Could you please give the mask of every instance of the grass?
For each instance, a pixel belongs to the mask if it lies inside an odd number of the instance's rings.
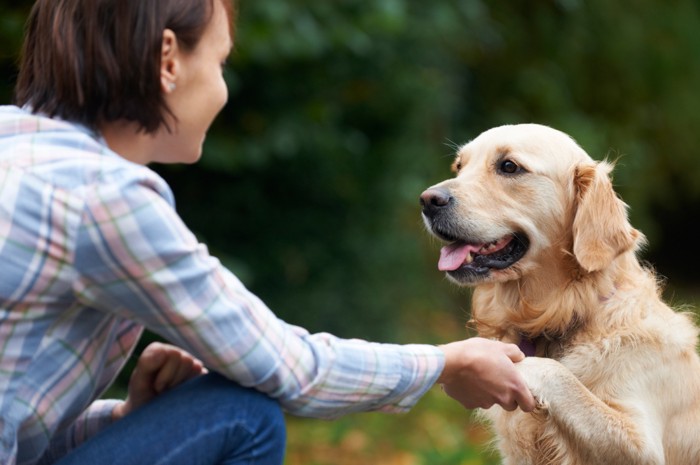
[[[374,463],[386,465],[490,465],[498,463],[497,458],[488,448],[487,443],[492,437],[486,427],[474,418],[473,414],[443,394],[439,388],[432,388],[410,413],[396,415],[377,413],[364,413],[351,415],[334,421],[325,421],[288,416],[288,445],[285,465],[356,465]]]

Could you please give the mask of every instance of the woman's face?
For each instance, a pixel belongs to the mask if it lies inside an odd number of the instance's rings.
[[[159,139],[152,161],[163,163],[195,163],[201,156],[203,143],[207,132],[214,119],[224,106],[228,97],[228,91],[223,76],[223,67],[232,47],[228,15],[220,0],[214,0],[214,9],[212,17],[195,49],[189,52],[179,49],[176,60],[172,61],[168,70],[168,82],[164,84],[165,100],[177,120],[170,123],[170,132],[164,127],[159,130],[155,137]],[[169,87],[170,83],[175,84],[174,88]]]

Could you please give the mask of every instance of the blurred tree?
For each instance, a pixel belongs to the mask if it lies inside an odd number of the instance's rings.
[[[692,229],[686,226],[688,216],[699,212],[698,156],[700,113],[695,104],[700,73],[700,12],[695,0],[607,2],[603,0],[479,1],[446,0],[429,5],[419,0],[341,0],[330,2],[299,0],[240,1],[235,51],[226,72],[231,100],[210,131],[202,161],[194,166],[154,166],[173,186],[181,215],[209,247],[284,319],[317,330],[327,330],[342,335],[397,341],[403,337],[395,330],[404,323],[427,322],[432,311],[462,312],[467,297],[446,284],[435,268],[438,247],[423,230],[416,198],[425,187],[446,177],[454,148],[492,125],[538,121],[570,133],[595,158],[619,159],[614,181],[629,205],[634,222],[652,241],[646,255],[664,274],[693,283],[697,278]],[[9,102],[23,23],[31,1],[0,1],[0,100]]]
[[[206,156],[196,169],[218,173],[204,188],[190,169],[168,168],[161,170],[180,192],[181,213],[192,220],[201,236],[284,318],[319,330],[364,337],[392,337],[393,322],[422,299],[440,302],[427,292],[440,277],[434,272],[434,256],[426,261],[425,244],[427,236],[421,229],[417,197],[434,180],[448,175],[450,148],[446,148],[443,123],[454,83],[439,67],[448,57],[426,46],[426,34],[410,4],[395,0],[374,2],[347,1],[334,3],[269,2],[241,3],[236,50],[229,76],[231,99],[208,139]],[[454,13],[436,8],[434,22]],[[217,221],[211,221],[212,210],[217,212]]]
[[[13,88],[17,73],[17,61],[22,41],[24,23],[32,2],[26,1],[14,2],[0,1],[0,104],[6,104],[10,102]]]

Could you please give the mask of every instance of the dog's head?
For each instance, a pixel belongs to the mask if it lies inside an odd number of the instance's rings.
[[[439,266],[455,282],[464,285],[515,280],[538,271],[543,273],[556,272],[551,267],[570,266],[585,274],[605,269],[620,254],[634,249],[643,237],[628,223],[626,206],[614,192],[610,178],[611,163],[593,161],[572,138],[561,132],[542,125],[524,124],[497,127],[486,131],[460,149],[452,166],[456,176],[429,188],[420,197],[423,218],[429,230],[447,244],[441,251]]]

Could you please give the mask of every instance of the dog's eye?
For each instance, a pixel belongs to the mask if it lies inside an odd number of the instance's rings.
[[[499,166],[499,171],[506,174],[516,174],[522,171],[519,165],[514,162],[510,160],[503,160]]]

